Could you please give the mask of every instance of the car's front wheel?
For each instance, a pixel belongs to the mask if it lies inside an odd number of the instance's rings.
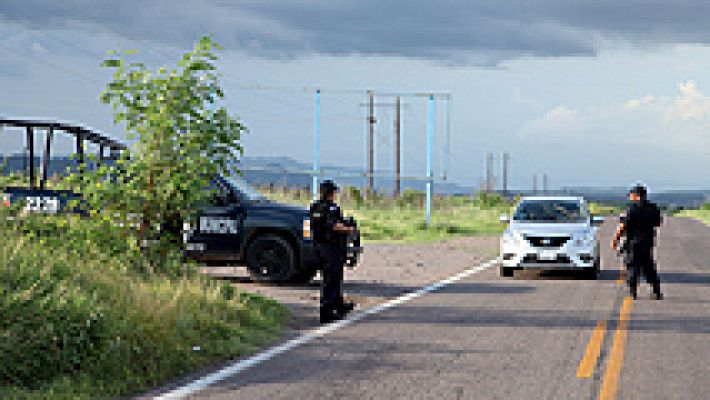
[[[256,281],[277,282],[284,282],[291,281],[296,273],[296,259],[294,250],[291,244],[285,238],[275,235],[265,235],[257,238],[250,243],[246,252],[246,265],[251,277]]]

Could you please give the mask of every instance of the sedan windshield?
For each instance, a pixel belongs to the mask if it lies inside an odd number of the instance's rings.
[[[517,208],[513,218],[515,221],[528,222],[545,222],[576,223],[585,222],[587,218],[586,211],[583,210],[580,203],[576,201],[564,200],[532,200],[522,202]]]

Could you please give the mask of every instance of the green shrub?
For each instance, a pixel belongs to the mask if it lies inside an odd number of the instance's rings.
[[[218,284],[188,268],[181,276],[170,277],[148,271],[141,254],[108,230],[106,235],[88,235],[95,231],[94,222],[69,216],[31,216],[7,221],[7,211],[1,211],[0,219],[0,291],[0,398],[87,398],[124,396],[163,383],[168,379],[216,361],[242,355],[276,338],[285,315],[285,309],[277,303],[259,296],[236,291],[232,286]]]

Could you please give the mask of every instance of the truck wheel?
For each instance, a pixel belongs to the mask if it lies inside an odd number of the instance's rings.
[[[286,282],[293,279],[296,270],[296,266],[294,250],[289,242],[280,236],[274,235],[264,235],[257,238],[251,242],[247,249],[246,256],[247,269],[254,280],[264,282]]]

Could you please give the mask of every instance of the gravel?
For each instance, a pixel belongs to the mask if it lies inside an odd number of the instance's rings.
[[[498,251],[498,236],[476,236],[436,242],[408,244],[365,244],[365,250],[358,265],[353,269],[346,268],[345,275],[344,291],[347,298],[357,303],[356,311],[370,307],[409,292],[457,273],[495,257]],[[318,312],[320,292],[320,280],[317,276],[311,283],[304,285],[282,285],[258,283],[251,281],[243,267],[203,267],[202,272],[220,279],[230,280],[240,290],[261,294],[277,300],[290,309],[291,315],[286,330],[286,336],[294,336],[303,331],[318,326]]]

